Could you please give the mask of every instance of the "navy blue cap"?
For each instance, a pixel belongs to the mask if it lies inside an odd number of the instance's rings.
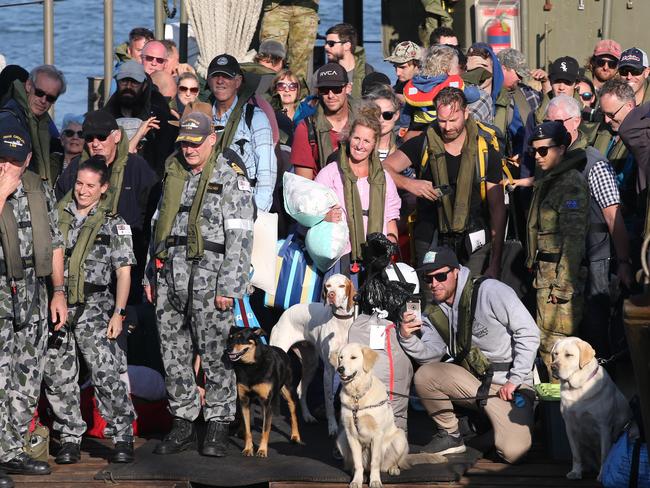
[[[29,134],[13,115],[8,114],[0,118],[0,157],[5,158],[10,158],[19,161],[24,162],[31,151],[31,142]]]
[[[451,248],[445,247],[431,246],[424,256],[422,266],[417,268],[417,273],[425,273],[429,271],[433,271],[447,266],[451,268],[460,268],[460,265],[456,255]]]
[[[562,121],[547,121],[538,125],[534,128],[531,136],[529,142],[538,140],[551,139],[555,144],[569,146],[571,138]]]

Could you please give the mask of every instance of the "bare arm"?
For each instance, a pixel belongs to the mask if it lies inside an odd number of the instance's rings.
[[[50,311],[55,330],[59,330],[67,322],[67,303],[65,293],[61,291],[54,292],[50,304]],[[64,285],[64,248],[58,247],[53,250],[52,259],[52,273],[51,277],[52,285],[56,287]]]
[[[410,166],[411,162],[404,152],[398,149],[386,158],[383,163],[384,168],[396,184],[397,188],[407,191],[417,197],[427,199],[432,201],[436,201],[438,196],[435,192],[431,181],[410,178],[400,173]]]
[[[116,311],[119,309],[124,309],[126,306],[130,288],[131,280],[131,266],[123,266],[115,270],[117,280],[115,298],[115,310],[110,319],[107,330],[107,335],[109,339],[116,339],[120,334],[122,330],[124,317]]]
[[[310,180],[313,180],[315,177],[315,173],[313,169],[304,167],[300,167],[296,166],[295,169],[295,174],[299,176],[301,176]]]

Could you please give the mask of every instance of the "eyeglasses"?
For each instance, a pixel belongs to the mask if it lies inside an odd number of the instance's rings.
[[[640,76],[645,70],[645,68],[639,68],[627,66],[619,68],[618,72],[621,77],[626,77],[630,74],[633,76]]]
[[[299,85],[297,82],[278,82],[276,85],[276,89],[279,91],[294,91],[298,89]]]
[[[583,92],[579,94],[580,98],[585,101],[589,101],[593,99],[593,93],[589,92]]]
[[[540,155],[540,157],[546,157],[548,153],[550,148],[557,147],[559,146],[557,145],[549,145],[551,146],[547,146],[533,147],[534,146],[529,147],[528,151],[530,155],[530,156],[534,157],[536,153]]]
[[[328,40],[324,42],[329,48],[333,47],[337,44],[342,44],[349,41],[343,41],[339,40],[339,41]]]
[[[386,121],[392,120],[396,112],[397,111],[384,111],[381,113],[381,117]]]
[[[88,143],[92,142],[96,139],[101,142],[107,141],[106,140],[113,131],[112,131],[107,134],[88,134],[84,136],[84,139],[86,143]]]
[[[602,68],[603,67],[607,64],[610,69],[616,69],[618,64],[618,60],[615,60],[603,58],[596,58],[594,61],[597,66]]]
[[[321,95],[326,95],[330,93],[331,92],[336,95],[338,95],[342,93],[344,87],[342,86],[338,86],[334,87],[319,87],[317,92]]]
[[[166,58],[152,56],[150,55],[142,55],[142,57],[145,61],[149,62],[153,62],[154,60],[159,64],[163,64],[166,62]]]
[[[611,113],[610,113],[603,111],[602,112],[604,116],[612,120],[614,120],[617,114],[626,104],[626,102],[624,102],[615,112]]]
[[[63,135],[69,138],[74,137],[76,134],[76,137],[82,138],[83,136],[83,131],[79,130],[80,131],[75,131],[70,129],[66,129],[63,131]]]
[[[440,272],[431,274],[427,274],[423,276],[423,281],[428,284],[431,284],[434,280],[440,283],[444,282],[448,279],[448,275],[452,270],[450,269],[444,272]]]
[[[184,93],[189,91],[192,94],[196,94],[199,92],[199,88],[197,87],[191,87],[180,85],[178,87],[178,91],[182,92]]]
[[[58,99],[58,95],[56,96],[49,94],[33,85],[33,90],[34,94],[37,98],[41,98],[45,97],[47,102],[51,103],[49,104],[54,104],[57,100]]]
[[[485,49],[479,48],[470,48],[467,53],[466,55],[467,57],[472,56],[478,56],[484,59],[487,59],[491,57],[489,52]]]
[[[543,119],[543,122],[561,122],[563,123],[575,117],[568,117],[564,119],[558,118],[553,119],[549,118]]]

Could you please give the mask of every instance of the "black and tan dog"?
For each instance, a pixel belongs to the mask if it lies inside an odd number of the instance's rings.
[[[256,455],[260,457],[268,457],[268,442],[271,429],[273,408],[278,406],[280,394],[288,403],[291,419],[291,442],[301,443],[296,412],[296,394],[292,382],[292,377],[289,358],[285,352],[279,348],[263,344],[260,339],[262,329],[232,327],[229,334],[227,352],[236,374],[238,395],[245,428],[245,444],[242,454],[246,456],[253,456],[253,443],[251,429],[250,400],[257,399],[262,407],[263,415],[263,424],[262,435]]]

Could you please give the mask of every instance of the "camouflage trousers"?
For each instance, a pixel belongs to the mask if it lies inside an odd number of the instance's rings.
[[[132,423],[135,418],[135,412],[126,385],[120,377],[120,373],[125,370],[126,360],[125,354],[119,347],[116,340],[108,338],[106,334],[109,321],[114,308],[114,299],[110,293],[106,292],[95,296],[87,302],[73,329],[73,333],[68,333],[61,347],[48,349],[44,377],[45,393],[54,414],[53,430],[58,431],[62,442],[80,443],[86,427],[80,411],[79,364],[78,353],[80,352],[89,368],[99,411],[107,423],[107,427],[114,442],[124,441],[131,442],[133,437]],[[69,306],[68,324],[72,322],[79,306]]]
[[[540,330],[540,343],[539,352],[549,372],[549,378],[552,378],[550,371],[550,364],[551,362],[550,353],[555,343],[560,339],[573,335],[577,335],[582,318],[583,313],[584,297],[582,294],[575,294],[569,302],[554,304],[548,301],[551,290],[550,288],[541,288],[537,290],[536,300],[537,304],[537,324]]]
[[[227,337],[234,322],[233,310],[219,311],[215,306],[216,286],[194,290],[192,297],[191,315],[185,320],[185,305],[187,298],[187,290],[172,290],[164,280],[158,280],[156,307],[156,316],[159,332],[161,352],[165,369],[166,383],[170,411],[174,416],[191,421],[195,420],[201,411],[201,405],[193,368],[193,360],[196,354],[200,355],[202,368],[205,375],[205,403],[203,413],[205,420],[216,420],[227,422],[234,420],[236,405],[236,381],[233,369],[225,354]]]
[[[29,325],[15,333],[12,318],[1,318],[0,323],[0,462],[9,461],[21,453],[24,445],[23,439],[28,430],[31,420],[36,409],[39,396],[47,341],[47,320],[32,320]]]
[[[277,2],[272,2],[264,11],[259,35],[260,41],[268,39],[276,40],[286,46],[289,67],[298,77],[307,80],[312,70],[309,65],[318,27],[318,13],[312,8],[295,5],[281,5]]]

